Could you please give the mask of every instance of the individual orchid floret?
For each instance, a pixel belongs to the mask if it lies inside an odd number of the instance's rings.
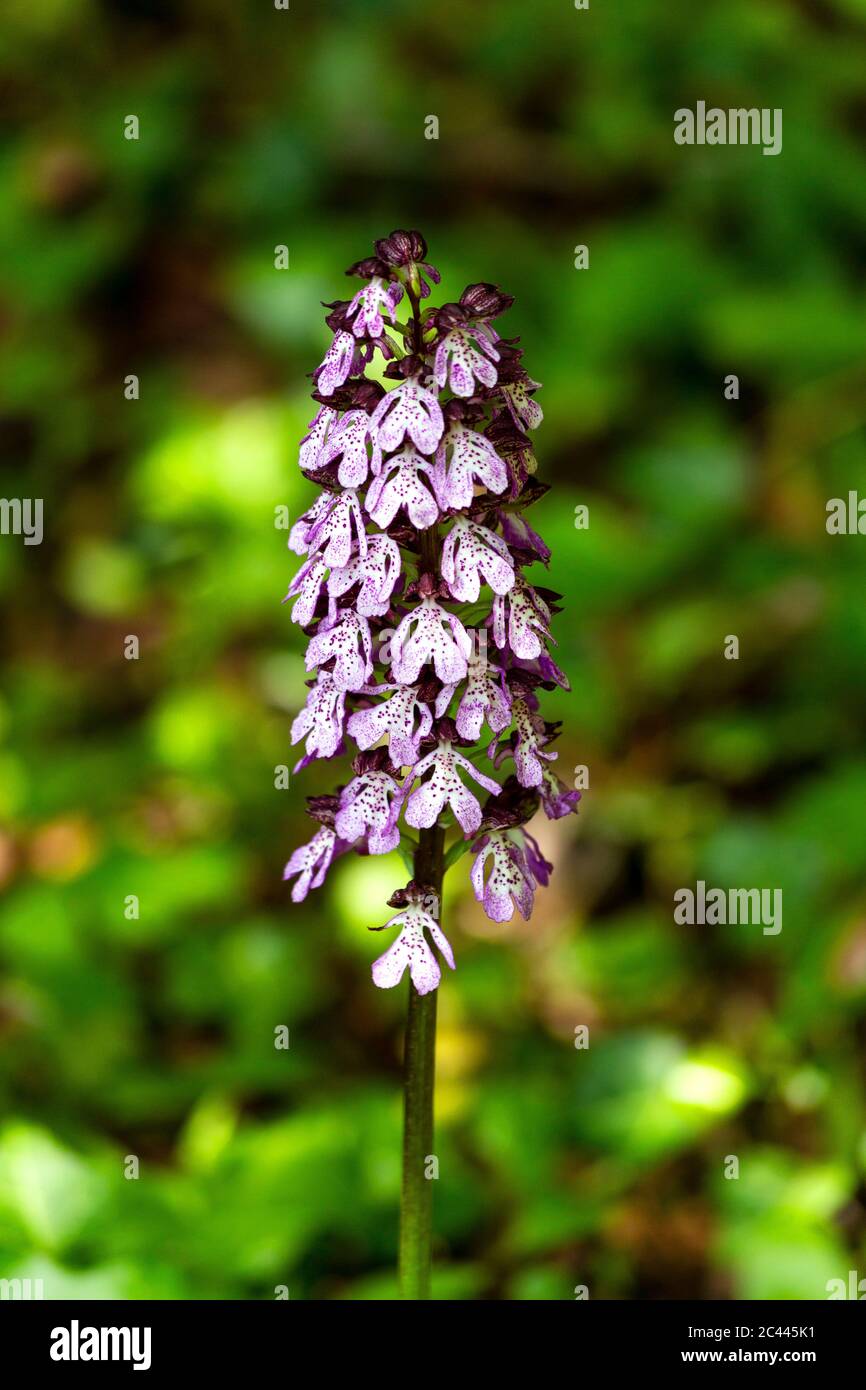
[[[544,541],[521,515],[503,508],[498,512],[503,538],[510,547],[534,554],[546,566],[551,558],[551,551]]]
[[[522,378],[500,386],[507,407],[518,429],[536,429],[543,421],[543,412],[541,406],[529,393],[539,388],[541,383],[535,382],[524,373]]]
[[[368,620],[351,609],[339,611],[328,625],[321,624],[317,632],[310,640],[305,659],[306,670],[309,671],[334,658],[333,679],[337,688],[346,691],[359,691],[373,675],[372,642]]]
[[[372,417],[372,428],[377,429],[380,447],[390,451],[398,449],[407,435],[421,453],[431,455],[436,451],[444,429],[444,419],[436,394],[422,386],[418,377],[409,377],[385,395],[374,410]]]
[[[381,463],[381,452],[376,431],[371,429],[371,418],[365,410],[348,410],[330,430],[323,442],[315,466],[320,469],[339,458],[337,477],[342,487],[354,489],[366,483],[369,469],[376,473]]]
[[[315,374],[316,386],[322,396],[331,396],[338,387],[342,386],[351,373],[356,351],[356,341],[353,335],[345,331],[337,331],[322,363]]]
[[[542,806],[548,819],[559,819],[577,811],[577,804],[581,797],[580,791],[576,789],[569,789],[550,768],[544,768],[541,782],[539,786]]]
[[[470,874],[474,894],[490,920],[500,923],[512,920],[515,906],[526,921],[531,916],[534,900],[535,880],[527,862],[522,831],[517,828],[497,830],[483,836],[472,848],[476,855]]]
[[[550,741],[551,728],[555,733],[557,726],[548,727],[542,719],[532,711],[522,698],[514,698],[512,705],[512,715],[515,727],[508,739],[504,740],[494,758],[494,765],[498,768],[506,756],[513,755],[517,779],[523,787],[539,787],[542,781],[544,770],[542,761],[555,761],[559,754],[543,752],[546,743]]]
[[[380,473],[372,482],[367,492],[366,507],[369,516],[381,527],[387,527],[401,508],[405,509],[412,526],[420,530],[435,526],[439,513],[435,498],[422,479],[421,474],[432,475],[433,464],[408,445],[398,453],[391,456],[382,466]]]
[[[410,684],[416,681],[423,666],[432,661],[437,678],[447,684],[465,679],[472,650],[471,638],[458,617],[444,609],[433,598],[425,597],[420,604],[402,619],[390,643],[391,670],[394,680],[400,684]]]
[[[363,516],[358,498],[354,491],[348,490],[338,495],[330,495],[328,506],[308,530],[306,540],[308,555],[323,549],[325,564],[332,568],[342,567],[348,564],[355,542],[361,555],[365,557],[367,550],[367,538]]]
[[[327,566],[321,554],[315,554],[307,560],[298,572],[290,585],[286,599],[295,597],[295,602],[292,609],[291,620],[303,627],[308,626],[313,620],[319,596],[327,571]]]
[[[396,768],[413,766],[418,761],[420,740],[430,732],[433,718],[429,705],[420,698],[421,687],[414,685],[387,685],[379,687],[371,687],[366,694],[393,692],[391,698],[366,709],[360,710],[351,715],[347,724],[347,731],[362,750],[368,749],[387,735],[391,763]]]
[[[382,533],[367,537],[366,555],[354,554],[346,565],[332,571],[326,585],[331,598],[341,598],[356,584],[361,585],[354,605],[358,613],[366,617],[381,617],[388,612],[392,594],[401,572],[401,559],[398,545],[389,535]]]
[[[436,747],[415,765],[404,787],[404,795],[409,786],[431,769],[431,776],[411,793],[405,805],[405,818],[407,823],[415,828],[426,828],[434,825],[446,804],[450,807],[466,835],[475,834],[481,823],[481,808],[476,798],[465,786],[458,774],[458,767],[468,774],[480,785],[493,794],[499,792],[499,784],[476,769],[464,755],[454,749],[449,739],[442,738]]]
[[[298,874],[297,880],[292,888],[291,895],[293,902],[298,903],[305,899],[310,889],[320,887],[324,881],[334,855],[337,838],[335,831],[326,826],[321,826],[310,842],[296,849],[284,869],[283,879],[288,880]]]
[[[375,241],[375,251],[385,268],[394,268],[412,291],[422,299],[427,298],[430,293],[429,281],[439,285],[441,277],[436,267],[426,261],[427,243],[422,234],[416,230],[397,229],[385,238]]]
[[[497,595],[505,595],[515,584],[515,574],[513,562],[505,542],[488,528],[463,517],[457,517],[444,543],[441,560],[442,573],[454,598],[462,602],[475,602],[479,596],[482,577]]]
[[[319,455],[332,426],[337,419],[337,414],[331,407],[322,405],[308,427],[308,433],[302,440],[300,445],[299,462],[300,467],[304,472],[317,468]]]
[[[441,508],[458,510],[470,506],[474,496],[475,483],[483,484],[491,493],[502,493],[509,483],[506,466],[487,437],[455,420],[450,425],[437,450],[434,485]]]
[[[473,333],[466,329],[457,327],[446,333],[438,343],[434,366],[436,382],[441,389],[447,384],[457,397],[469,398],[475,393],[476,382],[491,389],[497,383],[497,371],[493,363],[499,361],[499,353],[481,332]]]
[[[433,916],[418,903],[412,903],[394,916],[383,927],[372,930],[384,930],[400,926],[400,934],[388,949],[371,965],[374,984],[383,989],[393,988],[398,985],[408,967],[413,985],[418,994],[424,995],[436,989],[441,979],[441,968],[427,939],[426,932],[451,969],[456,969],[450,944]]]
[[[494,640],[498,648],[503,649],[507,644],[517,657],[529,660],[537,659],[544,650],[539,634],[550,641],[550,609],[534,588],[519,577],[507,595],[498,595],[494,598],[492,611]]]
[[[466,684],[457,710],[455,722],[459,736],[471,744],[479,739],[485,718],[492,732],[498,735],[511,723],[511,696],[505,683],[502,670],[488,662],[485,655],[473,656],[469,660]],[[456,683],[442,687],[434,710],[437,718],[445,714],[457,688]]]
[[[396,848],[401,838],[392,801],[401,792],[397,782],[377,765],[381,760],[378,755],[385,750],[374,750],[369,754],[361,754],[355,765],[362,770],[340,794],[340,808],[336,816],[335,828],[339,837],[352,842],[365,835],[370,854],[388,853]]]
[[[553,866],[550,862],[546,860],[538,843],[524,826],[522,830],[527,868],[538,886],[544,887],[548,885]]]
[[[345,691],[336,685],[330,672],[320,670],[316,684],[310,689],[305,707],[294,720],[291,731],[291,741],[293,745],[306,736],[306,756],[295,770],[313,758],[331,758],[338,752],[342,740],[345,715]]]
[[[317,523],[326,515],[332,505],[333,499],[331,494],[323,491],[309,509],[295,522],[290,531],[288,541],[288,547],[294,553],[301,556],[308,554],[308,540]]]
[[[393,325],[395,318],[396,307],[403,295],[403,288],[398,282],[387,283],[375,275],[368,283],[358,291],[350,303],[346,312],[347,321],[354,319],[353,332],[356,337],[368,336],[374,338],[380,337],[384,328],[383,309]]]

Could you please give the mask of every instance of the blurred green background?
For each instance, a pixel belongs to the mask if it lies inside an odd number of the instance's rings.
[[[570,0],[344,0],[103,0],[6,0],[0,35],[4,120],[0,149],[0,299],[3,495],[45,498],[45,543],[0,539],[4,610],[0,767],[0,1277],[43,1277],[46,1297],[265,1298],[373,1298],[394,1293],[403,991],[378,993],[368,979],[387,894],[405,878],[398,858],[340,860],[325,889],[293,908],[280,876],[291,849],[310,834],[302,797],[333,785],[335,764],[273,786],[304,691],[300,642],[280,601],[297,565],[273,519],[276,506],[298,514],[314,493],[298,474],[295,446],[311,413],[307,379],[329,338],[318,302],[347,294],[342,269],[396,225],[422,228],[450,299],[472,280],[493,279],[518,297],[505,331],[519,334],[547,416],[536,442],[548,496],[531,517],[555,550],[549,580],[568,600],[556,630],[574,692],[549,697],[550,716],[564,720],[559,768],[591,770],[579,817],[538,828],[557,871],[530,924],[489,925],[469,895],[465,860],[452,872],[445,916],[460,968],[441,988],[436,1208],[438,1297],[504,1299],[639,1298],[824,1298],[826,1280],[866,1271],[866,751],[866,541],[825,533],[825,501],[865,487],[866,0],[782,0],[574,6]],[[784,149],[675,147],[673,111],[697,102],[784,109]],[[785,928],[675,926],[672,892],[701,878],[715,886],[782,887]],[[740,660],[722,658],[726,635],[739,635]],[[740,376],[740,400],[723,399],[727,374]],[[123,398],[127,374],[140,376],[140,399]],[[123,659],[127,635],[140,637],[140,659]],[[139,116],[140,139],[122,138],[128,114]],[[289,270],[273,268],[277,244],[289,246]]]

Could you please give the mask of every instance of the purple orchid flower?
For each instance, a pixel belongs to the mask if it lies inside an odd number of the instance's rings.
[[[559,819],[576,811],[581,795],[580,790],[567,788],[550,768],[543,768],[542,779],[539,787],[542,806],[548,819]]]
[[[367,539],[361,507],[355,491],[347,490],[340,494],[329,496],[329,504],[308,530],[306,537],[307,553],[311,554],[324,548],[324,561],[329,567],[338,568],[348,564],[353,545],[357,543],[360,555],[367,555]]]
[[[308,433],[301,441],[299,457],[299,465],[302,471],[308,471],[317,468],[319,455],[332,426],[337,419],[337,414],[332,408],[323,405],[308,426]]]
[[[443,546],[441,563],[442,573],[454,598],[459,601],[474,602],[478,600],[482,577],[497,596],[502,596],[515,585],[514,565],[505,542],[487,527],[457,516]]]
[[[559,754],[542,751],[548,739],[543,721],[531,711],[523,699],[515,699],[512,704],[512,715],[516,730],[501,745],[494,758],[494,766],[498,769],[506,756],[513,755],[518,780],[523,787],[539,787],[542,781],[544,772],[542,760],[555,761]]]
[[[344,331],[338,331],[315,375],[317,388],[321,395],[328,396],[332,395],[336,389],[344,384],[351,372],[356,352],[356,342],[352,335]]]
[[[395,768],[411,767],[418,761],[420,740],[431,731],[433,719],[429,706],[420,699],[418,685],[390,685],[370,688],[366,693],[374,694],[393,692],[390,699],[352,714],[347,722],[347,731],[362,750],[367,750],[387,735],[391,762]]]
[[[485,656],[472,656],[469,662],[465,689],[458,706],[455,723],[459,736],[472,744],[478,741],[485,718],[493,733],[501,733],[511,722],[511,696],[504,682],[502,669],[488,663]],[[438,719],[447,712],[457,687],[457,683],[442,686],[435,708],[435,714]]]
[[[476,382],[491,389],[497,383],[497,372],[493,363],[499,361],[499,353],[481,332],[473,336],[467,329],[457,328],[445,334],[437,348],[435,358],[435,378],[440,389],[448,385],[457,397],[469,398],[474,394]]]
[[[306,736],[306,761],[313,758],[332,758],[338,750],[342,740],[345,717],[345,690],[337,686],[330,672],[321,671],[315,684],[308,694],[306,705],[293,722],[291,732],[291,744],[296,744]]]
[[[401,572],[400,552],[397,543],[386,533],[370,535],[367,539],[366,555],[354,554],[345,565],[332,571],[326,585],[331,598],[341,598],[356,584],[361,584],[354,606],[363,617],[382,617],[388,612],[393,591]]]
[[[421,603],[401,620],[390,644],[391,667],[394,680],[401,685],[416,681],[424,664],[432,661],[437,678],[447,684],[465,679],[472,647],[471,639],[457,616],[444,609],[432,598],[424,598]]]
[[[492,608],[494,641],[500,650],[507,645],[516,656],[529,660],[537,659],[544,649],[538,633],[550,641],[550,610],[533,588],[525,580],[518,578],[507,595],[495,595]]]
[[[368,336],[376,339],[382,334],[384,326],[383,317],[383,309],[394,324],[396,308],[403,295],[402,286],[397,282],[389,284],[375,275],[368,283],[358,291],[348,306],[346,313],[347,320],[354,318],[353,332],[356,337]]]
[[[401,927],[400,934],[388,949],[372,965],[373,982],[380,988],[388,989],[398,986],[408,966],[413,985],[419,994],[426,994],[437,988],[441,977],[440,967],[426,939],[427,932],[451,969],[456,968],[450,944],[434,918],[414,903],[390,919],[381,930],[397,926]]]
[[[543,410],[529,393],[539,388],[540,384],[527,378],[502,387],[502,393],[507,407],[518,429],[536,429],[543,421]]]
[[[326,826],[322,826],[313,837],[311,841],[295,850],[285,867],[283,877],[286,881],[298,874],[299,876],[292,888],[291,896],[295,904],[303,901],[311,888],[317,888],[322,885],[334,856],[337,839],[335,832]]]
[[[474,484],[480,483],[493,493],[502,493],[508,485],[508,474],[506,466],[487,437],[455,420],[449,427],[437,450],[436,469],[433,479],[438,501],[442,510],[468,508],[474,499]]]
[[[394,519],[400,509],[405,509],[412,526],[420,530],[435,526],[439,513],[434,496],[422,481],[421,473],[432,474],[434,464],[410,447],[404,447],[400,452],[391,456],[382,466],[381,470],[368,489],[366,503],[367,513],[379,527],[387,527]]]
[[[433,455],[443,433],[444,420],[437,396],[431,391],[423,387],[417,378],[410,377],[385,395],[373,412],[372,425],[378,432],[380,445],[386,450],[397,450],[407,435],[422,454]]]
[[[471,762],[446,740],[441,740],[437,747],[420,760],[411,771],[403,789],[404,800],[409,787],[428,770],[432,769],[431,777],[413,791],[405,805],[405,818],[407,823],[415,828],[427,828],[434,825],[445,804],[449,805],[459,823],[467,835],[475,834],[481,822],[481,808],[476,798],[466,787],[456,771],[460,767],[492,794],[499,792],[499,784],[476,769]]]
[[[370,431],[370,417],[366,411],[358,409],[349,411],[339,419],[323,439],[314,467],[321,469],[336,459],[340,459],[337,476],[341,486],[354,489],[364,484],[371,468],[375,474],[382,463],[377,433]],[[368,455],[368,443],[372,453]]]
[[[535,880],[527,862],[520,831],[498,830],[484,836],[473,846],[476,856],[470,874],[474,893],[489,919],[498,923],[511,921],[516,907],[526,921],[531,916],[534,900]]]
[[[471,878],[475,895],[495,922],[531,914],[535,890],[548,882],[550,866],[526,826],[540,808],[553,820],[575,812],[581,793],[566,788],[550,768],[557,754],[547,750],[559,727],[542,719],[538,695],[553,683],[570,688],[549,652],[557,595],[533,587],[522,573],[536,558],[547,564],[551,553],[523,515],[548,490],[533,477],[538,466],[527,435],[543,420],[517,338],[501,337],[493,323],[513,302],[497,285],[480,281],[467,287],[458,301],[419,310],[439,278],[420,231],[400,229],[375,242],[375,253],[349,267],[364,282],[351,299],[329,303],[325,320],[335,336],[314,376],[317,407],[300,447],[299,467],[321,491],[290,530],[288,547],[302,562],[288,589],[292,621],[307,633],[306,670],[311,673],[305,705],[292,721],[291,741],[305,749],[296,769],[344,754],[349,738],[358,745],[353,779],[337,793],[309,797],[308,813],[320,823],[312,840],[294,851],[284,873],[296,903],[321,884],[335,856],[348,852],[385,855],[401,845],[401,823],[420,833],[415,862],[438,887],[412,881],[391,897],[398,937],[372,967],[375,984],[393,988],[409,969],[414,989],[425,994],[440,984],[439,952],[454,969],[454,957],[438,922],[444,826],[476,840]],[[510,757],[515,769],[500,783],[478,769],[458,745],[478,746],[486,723],[494,772]],[[493,664],[485,659],[488,630],[499,654]],[[383,374],[369,370],[377,352],[389,363]],[[490,795],[482,808],[475,790],[480,786]],[[485,646],[476,651],[467,625]]]
[[[335,829],[341,838],[353,841],[366,834],[369,852],[373,854],[389,853],[400,841],[400,833],[391,804],[392,799],[398,795],[400,788],[389,774],[381,770],[371,769],[354,778],[340,795],[340,808],[335,821]]]
[[[346,691],[359,691],[369,680],[373,673],[372,642],[368,620],[351,609],[339,611],[329,626],[320,625],[316,635],[310,640],[305,659],[307,672],[334,658],[333,679],[337,688]]]

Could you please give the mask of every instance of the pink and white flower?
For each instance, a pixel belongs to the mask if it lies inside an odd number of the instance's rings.
[[[307,740],[305,747],[307,759],[333,757],[339,749],[343,734],[345,715],[345,691],[336,685],[330,672],[320,671],[316,683],[309,692],[305,708],[296,716],[291,728],[291,744],[295,745],[306,736]]]
[[[476,899],[483,905],[486,915],[494,922],[507,922],[513,918],[515,905],[525,921],[529,919],[533,908],[535,881],[528,865],[520,831],[501,830],[486,835],[473,847],[477,855],[469,874]]]
[[[479,596],[482,577],[497,595],[503,595],[513,588],[515,581],[514,565],[505,542],[490,529],[463,517],[456,517],[443,546],[441,564],[442,573],[454,598],[463,602],[476,602]]]
[[[481,484],[494,494],[502,493],[508,485],[508,474],[506,466],[487,437],[455,420],[449,427],[438,448],[436,455],[436,469],[433,479],[439,505],[444,510],[465,508],[471,505],[476,484]]]
[[[493,602],[493,633],[496,646],[501,649],[508,645],[513,653],[521,659],[533,660],[539,657],[544,650],[540,636],[550,640],[550,611],[546,603],[524,579],[518,579],[507,595],[497,595]]]
[[[400,839],[400,832],[396,822],[396,814],[391,805],[392,799],[398,795],[401,788],[387,772],[371,769],[353,779],[340,795],[340,808],[336,816],[335,829],[340,837],[351,842],[366,834],[370,854],[388,853],[396,847]]]
[[[493,794],[499,792],[499,784],[476,769],[470,761],[446,740],[441,740],[437,747],[420,760],[411,771],[403,789],[404,798],[408,787],[430,769],[431,776],[411,793],[405,805],[405,818],[407,823],[415,828],[428,828],[435,823],[446,804],[450,807],[466,835],[475,834],[481,822],[481,810],[478,800],[465,786],[458,774],[458,768],[469,774],[477,783]]]
[[[315,375],[317,388],[321,395],[328,396],[332,395],[336,389],[344,384],[351,372],[356,351],[356,341],[352,335],[344,331],[338,331]]]
[[[367,538],[363,516],[358,498],[354,491],[348,490],[338,495],[328,494],[328,505],[307,532],[306,543],[308,555],[323,549],[325,565],[336,569],[349,563],[353,545],[357,544],[360,555],[365,556],[367,552]]]
[[[410,377],[388,392],[379,403],[372,415],[372,424],[377,430],[381,447],[387,450],[397,450],[407,435],[421,453],[433,455],[444,430],[444,419],[436,394],[422,386],[418,378]]]
[[[361,750],[368,750],[387,735],[391,761],[395,768],[410,767],[417,762],[420,740],[431,730],[433,717],[428,705],[419,698],[419,687],[415,685],[391,685],[372,687],[364,693],[376,693],[393,692],[390,698],[367,709],[360,710],[351,715],[347,724],[347,731]]]
[[[432,475],[433,464],[409,445],[386,460],[377,476],[370,485],[366,498],[366,512],[378,526],[387,527],[401,509],[405,510],[412,525],[420,531],[436,524],[439,513],[434,496],[422,479],[421,474]]]
[[[372,640],[367,619],[352,610],[340,610],[327,627],[320,623],[318,631],[311,639],[305,657],[307,672],[334,658],[333,679],[338,690],[359,691],[369,680],[373,673]]]
[[[380,988],[388,989],[398,986],[408,966],[413,985],[419,994],[424,995],[437,988],[441,977],[441,970],[425,935],[427,931],[451,970],[456,968],[450,944],[433,917],[416,904],[412,904],[388,920],[383,929],[399,926],[401,930],[396,940],[372,965],[373,982]]]
[[[432,661],[437,678],[446,683],[457,682],[465,678],[472,649],[471,638],[458,617],[444,609],[432,598],[424,598],[419,605],[402,619],[390,643],[391,669],[394,680],[400,684],[410,684],[416,681],[423,666]]]
[[[298,903],[305,899],[310,889],[320,887],[324,881],[334,855],[337,837],[334,831],[322,825],[311,841],[295,850],[285,867],[283,875],[284,882],[298,874],[297,882],[292,887],[291,895],[293,902]]]
[[[346,310],[346,318],[351,321],[354,315],[353,332],[356,337],[367,336],[377,338],[383,333],[383,309],[394,324],[396,307],[403,295],[402,286],[397,282],[387,283],[379,277],[374,277],[357,292]]]
[[[497,371],[493,363],[498,361],[500,354],[482,333],[475,334],[464,328],[456,328],[445,334],[438,345],[435,357],[435,379],[441,389],[447,384],[457,397],[469,398],[474,394],[476,381],[482,385],[493,388],[497,381]]]
[[[355,605],[357,612],[366,617],[384,616],[388,611],[393,591],[401,573],[401,561],[399,548],[394,540],[385,533],[368,536],[365,556],[355,553],[345,565],[331,571],[327,586],[331,598],[340,598],[357,583],[361,583]]]

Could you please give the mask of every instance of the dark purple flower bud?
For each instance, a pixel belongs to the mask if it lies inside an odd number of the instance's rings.
[[[388,236],[375,242],[376,255],[389,266],[404,266],[412,262],[423,261],[427,251],[427,242],[418,230],[403,230],[397,229]]]
[[[388,265],[381,259],[377,257],[368,257],[353,263],[344,273],[349,276],[357,276],[364,279],[370,279],[374,277],[380,277],[387,278],[389,271]]]
[[[516,776],[512,774],[506,780],[498,794],[489,797],[482,808],[483,814],[481,830],[490,830],[524,825],[534,817],[539,807],[539,795],[538,790],[521,786]]]
[[[452,329],[466,326],[468,316],[464,309],[457,303],[449,302],[434,310],[429,312],[426,319],[426,323],[435,327],[442,336]]]
[[[388,905],[397,908],[402,908],[415,904],[423,904],[436,898],[435,890],[431,885],[422,883],[413,879],[403,888],[396,890],[387,901]]]
[[[325,323],[334,332],[349,330],[351,325],[348,316],[349,301],[338,301],[327,303],[323,301],[323,306],[331,310],[329,314],[325,316]]]
[[[437,269],[425,261],[427,246],[424,237],[416,230],[396,230],[387,237],[376,241],[375,248],[378,257],[390,267],[398,268],[414,293],[422,298],[429,297],[430,288],[420,272],[425,272],[428,279],[438,284],[441,278]]]
[[[312,393],[314,399],[336,411],[344,411],[352,409],[362,409],[371,414],[386,392],[379,382],[362,377],[353,377],[346,381],[344,385],[336,388],[331,395],[324,397],[317,392]]]
[[[484,282],[467,286],[460,298],[460,305],[471,318],[488,319],[496,317],[511,307],[514,302],[514,297],[501,291],[498,286]]]
[[[380,746],[357,754],[353,760],[352,765],[353,770],[357,776],[362,776],[368,772],[388,770],[390,763],[387,747]]]

